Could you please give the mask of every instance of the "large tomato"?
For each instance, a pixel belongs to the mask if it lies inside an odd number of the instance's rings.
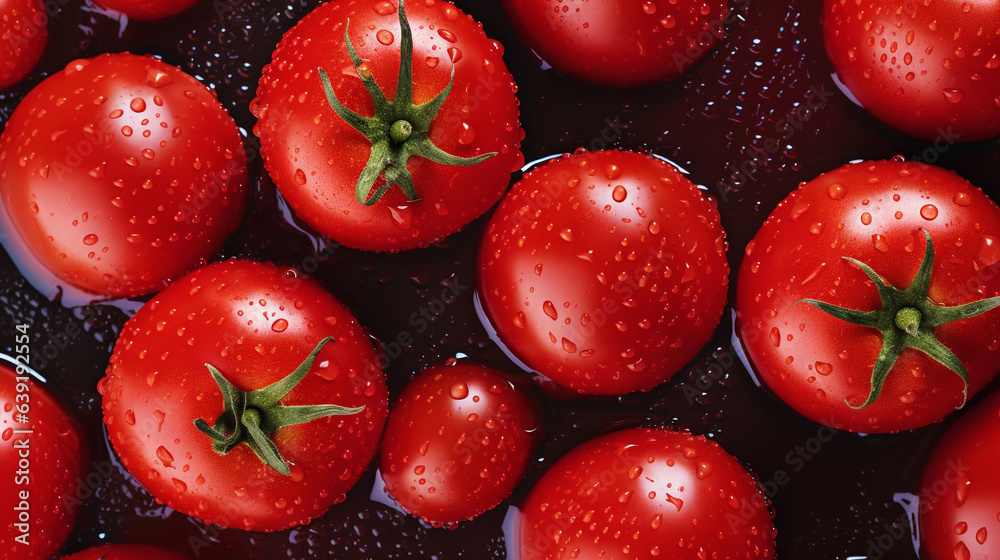
[[[246,197],[246,158],[237,127],[210,90],[183,71],[153,58],[122,53],[75,61],[34,88],[16,108],[0,140],[0,229],[13,234],[4,242],[27,276],[37,276],[33,261],[71,287],[101,296],[134,296],[154,292],[216,254],[241,219]]]
[[[5,477],[0,489],[0,503],[4,504],[0,516],[0,557],[21,560],[47,560],[63,546],[70,534],[78,512],[76,495],[84,470],[86,451],[80,438],[78,425],[44,387],[33,381],[22,362],[14,370],[0,362],[0,472]],[[21,328],[15,336],[19,355],[30,357],[27,329]]]
[[[15,84],[25,77],[34,67],[44,52],[48,39],[47,17],[42,0],[4,0],[0,5],[0,90]]]
[[[936,167],[898,160],[849,164],[806,183],[779,204],[747,247],[738,282],[736,309],[745,353],[766,385],[785,402],[814,421],[855,432],[892,432],[917,428],[942,419],[988,383],[1000,368],[998,342],[1000,290],[1000,209],[977,188],[955,174]]]
[[[114,545],[103,545],[85,550],[64,558],[63,560],[189,560],[186,556],[160,548],[145,545],[127,544],[118,544]]]
[[[826,0],[823,25],[827,51],[840,79],[862,106],[879,119],[904,132],[927,139],[945,137],[951,141],[966,142],[980,140],[1000,134],[1000,12],[1000,3],[957,0],[918,1],[910,0]]]
[[[775,530],[769,504],[756,480],[716,443],[691,434],[664,429],[625,429],[593,439],[570,451],[550,468],[534,487],[523,505],[519,526],[521,559],[528,560],[615,559],[648,560],[667,558],[678,560],[773,560]]]
[[[386,0],[350,0],[325,3],[309,14],[284,36],[263,74],[252,110],[259,120],[253,131],[260,137],[265,164],[280,191],[298,215],[316,230],[348,246],[376,250],[400,250],[426,245],[456,231],[489,209],[505,192],[511,173],[524,163],[518,147],[523,136],[518,119],[516,88],[502,58],[502,46],[483,35],[482,26],[450,3],[438,0],[412,1],[404,4]],[[357,49],[353,62],[350,49]]]
[[[524,475],[540,432],[539,417],[535,406],[528,397],[495,370],[464,360],[430,368],[420,373],[405,387],[390,416],[382,443],[380,472],[387,492],[402,508],[434,526],[446,526],[474,517],[493,508],[509,496]]]
[[[647,155],[620,151],[581,152],[545,163],[527,173],[502,202],[487,227],[480,250],[479,298],[500,340],[530,368],[561,385],[585,394],[618,394],[649,389],[666,380],[693,358],[712,336],[725,306],[729,270],[725,237],[717,210],[688,179],[666,162]]]
[[[997,478],[997,467],[1000,463],[1000,392],[996,392],[959,419],[945,434],[934,450],[925,468],[919,504],[919,521],[921,541],[926,560],[997,560],[1000,550],[995,543],[1000,536],[1000,482]]]
[[[216,525],[271,532],[307,522],[341,501],[372,460],[387,414],[387,391],[373,345],[364,330],[341,304],[314,282],[299,278],[294,270],[244,261],[226,261],[207,266],[177,281],[149,302],[125,325],[101,388],[108,435],[124,466],[160,501],[182,512]]]
[[[503,0],[503,4],[512,23],[524,42],[545,61],[560,71],[588,81],[618,86],[630,86],[674,79],[690,68],[707,54],[723,35],[728,13],[728,1],[715,0]]]

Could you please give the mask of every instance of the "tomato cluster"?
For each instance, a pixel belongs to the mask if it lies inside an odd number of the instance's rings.
[[[99,390],[104,427],[116,460],[157,502],[206,524],[270,533],[312,524],[345,499],[379,457],[374,494],[434,529],[455,527],[510,501],[520,503],[512,528],[523,558],[775,558],[777,533],[769,492],[739,460],[713,441],[672,425],[617,424],[565,452],[530,488],[521,488],[547,435],[550,399],[620,398],[660,388],[701,354],[720,328],[730,294],[730,247],[718,204],[694,176],[654,153],[580,149],[525,166],[518,91],[501,47],[472,17],[444,1],[347,0],[319,5],[277,43],[249,108],[257,120],[250,139],[199,79],[155,57],[120,52],[72,61],[27,92],[0,136],[0,240],[34,287],[71,305],[102,303],[136,307],[118,336]],[[978,188],[949,170],[899,158],[849,163],[802,184],[779,203],[744,249],[733,294],[734,340],[754,377],[790,408],[818,424],[848,432],[894,434],[940,422],[986,388],[1000,371],[1000,208]],[[421,369],[402,381],[387,378],[377,342],[346,303],[294,266],[229,255],[225,244],[245,225],[267,181],[251,184],[257,139],[263,168],[295,225],[353,249],[393,253],[447,245],[447,237],[490,212],[478,243],[476,306],[494,341],[523,372],[497,370],[460,355]],[[1000,133],[998,13],[983,7],[826,0],[826,47],[843,87],[877,118],[913,136],[979,141]],[[725,2],[505,0],[512,26],[544,62],[575,79],[626,89],[674,80],[706,56],[734,22]],[[39,519],[16,517],[0,531],[0,551],[17,558],[48,559],[65,547],[77,514],[75,496],[87,457],[77,421],[26,365],[0,366],[0,466],[24,475],[2,493],[20,517],[32,502]],[[995,392],[958,420],[926,464],[920,518],[928,558],[988,558],[1000,503],[988,464],[1000,462]],[[45,7],[36,1],[0,6],[0,89],[29,76],[46,45]],[[98,7],[131,19],[156,20],[180,14],[196,2],[97,1]],[[78,560],[184,559],[175,552],[143,545],[105,544],[66,557]],[[27,546],[28,519],[40,534]]]

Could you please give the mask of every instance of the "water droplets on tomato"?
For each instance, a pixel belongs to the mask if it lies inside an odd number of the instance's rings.
[[[388,46],[394,42],[394,36],[390,30],[384,29],[380,29],[376,34],[376,38],[380,44]]]
[[[939,212],[936,206],[932,204],[928,204],[923,206],[920,210],[920,216],[926,220],[933,220],[937,217]]]

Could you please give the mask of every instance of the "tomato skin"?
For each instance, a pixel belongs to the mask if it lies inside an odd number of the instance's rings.
[[[983,140],[1000,134],[1000,102],[996,98],[1000,87],[1000,42],[994,32],[1000,27],[1000,5],[994,2],[963,2],[959,0],[944,0],[933,2],[913,2],[905,0],[825,0],[823,25],[827,51],[841,81],[867,110],[880,120],[908,134],[929,140],[944,136],[959,142]]]
[[[468,360],[427,368],[410,381],[396,403],[390,416],[382,443],[380,472],[387,492],[404,509],[433,526],[445,526],[475,517],[495,507],[508,497],[523,477],[540,431],[538,412],[534,403],[497,371]]]
[[[586,81],[622,87],[627,87],[675,79],[705,56],[724,35],[724,24],[728,15],[728,3],[717,0],[702,1],[678,0],[502,0],[507,15],[521,39],[546,62],[560,71]]]
[[[716,443],[688,433],[659,428],[634,428],[606,434],[583,443],[558,460],[537,483],[522,506],[521,529],[521,558],[525,560],[567,560],[575,558],[605,558],[609,560],[669,558],[683,560],[714,558],[721,560],[773,559],[775,532],[768,501],[760,492],[758,482]]]
[[[413,68],[415,102],[425,103],[447,87],[453,65],[455,70],[454,87],[431,126],[429,139],[444,151],[464,158],[497,151],[496,156],[471,167],[445,166],[416,156],[408,164],[421,200],[413,203],[395,186],[377,203],[365,208],[355,199],[355,187],[371,152],[371,142],[335,114],[326,99],[316,68],[327,70],[337,96],[347,107],[366,117],[374,114],[373,101],[355,72],[344,41],[344,27],[350,17],[351,39],[381,89],[391,98],[397,87],[400,59],[400,26],[394,1],[352,0],[322,4],[287,33],[277,47],[272,61],[264,70],[252,109],[259,120],[253,131],[260,137],[265,164],[276,185],[298,215],[317,231],[353,248],[382,251],[398,251],[427,245],[457,231],[487,211],[505,192],[512,172],[525,163],[519,149],[522,136],[515,85],[502,59],[502,45],[485,37],[481,25],[446,1],[407,2],[405,8],[413,34],[414,49]],[[393,41],[386,46],[379,41],[378,34]],[[449,52],[457,59],[454,65],[449,62]]]
[[[927,560],[954,560],[960,558],[995,560],[998,555],[995,540],[1000,533],[1000,518],[997,510],[1000,503],[1000,487],[996,475],[996,467],[1000,462],[1000,392],[994,392],[958,420],[945,434],[933,451],[924,471],[919,507],[919,522],[923,557]]]
[[[181,13],[196,4],[200,0],[92,0],[95,4],[121,13],[132,19],[143,21],[151,21],[161,19]]]
[[[387,392],[374,347],[364,330],[341,304],[313,281],[297,278],[292,270],[246,261],[226,261],[207,266],[175,282],[143,307],[123,328],[105,378],[99,387],[104,395],[103,409],[109,437],[123,464],[158,500],[179,511],[213,524],[259,531],[274,531],[306,523],[339,502],[369,466],[387,415]],[[223,395],[204,364],[211,364],[239,389],[250,390],[266,387],[291,373],[326,335],[337,339],[323,347],[307,377],[280,402],[286,406],[325,404],[367,408],[357,414],[324,418],[278,429],[272,438],[292,471],[287,478],[261,461],[245,444],[223,456],[212,450],[212,440],[193,425],[197,418],[213,424],[223,411]]]
[[[45,388],[32,380],[20,381],[16,370],[0,362],[0,433],[0,472],[4,473],[5,481],[0,487],[0,502],[5,506],[0,518],[0,556],[22,560],[47,560],[62,547],[70,535],[78,512],[77,492],[84,474],[87,451],[80,439],[79,427],[62,405],[51,396]],[[25,546],[14,539],[23,533],[13,525],[20,522],[15,506],[23,501],[28,502],[29,526],[29,545]],[[18,395],[27,395],[29,425],[18,421],[19,407],[26,403]],[[28,468],[21,469],[22,453],[27,453]],[[32,435],[14,434],[13,430],[33,430]],[[18,391],[19,383],[26,383],[26,391]],[[28,492],[27,501],[21,496],[21,492]]]
[[[619,394],[649,389],[665,381],[695,356],[714,333],[725,306],[729,270],[726,258],[726,243],[718,212],[689,180],[666,162],[640,153],[613,151],[581,152],[544,163],[526,174],[499,206],[488,225],[480,247],[478,292],[483,308],[500,338],[524,364],[558,384],[584,394]]]
[[[6,0],[0,4],[0,90],[10,87],[25,77],[35,66],[44,52],[48,40],[47,18],[42,0]]]
[[[91,548],[63,558],[63,560],[190,560],[186,556],[157,547],[133,544],[116,544],[114,545],[103,545]]]
[[[12,227],[41,265],[62,281],[90,293],[105,296],[134,296],[152,293],[215,255],[240,222],[246,201],[246,157],[236,125],[209,90],[183,71],[152,58],[122,53],[75,61],[37,86],[16,109],[0,140],[0,194]]]
[[[816,422],[855,432],[878,433],[915,429],[942,419],[963,403],[963,383],[959,376],[921,352],[906,348],[889,374],[878,400],[861,410],[848,407],[864,403],[871,387],[871,374],[884,338],[878,330],[846,323],[798,300],[811,298],[855,310],[877,310],[881,303],[875,286],[859,268],[840,257],[850,257],[869,265],[891,285],[902,289],[911,283],[924,255],[925,231],[931,235],[936,250],[929,297],[938,304],[951,306],[1000,295],[1000,276],[995,265],[1000,259],[1000,209],[978,189],[952,172],[924,164],[894,160],[848,164],[804,184],[778,205],[747,248],[737,284],[737,316],[744,349],[762,381],[785,403]],[[1000,326],[1000,311],[994,309],[974,318],[941,325],[933,332],[938,340],[957,355],[969,373],[969,396],[981,390],[998,373],[998,357],[995,333]]]

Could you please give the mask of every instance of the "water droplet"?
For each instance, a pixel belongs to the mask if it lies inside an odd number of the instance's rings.
[[[394,40],[393,34],[389,30],[383,29],[376,32],[376,37],[379,43],[387,46],[392,44]]]
[[[287,329],[289,325],[288,321],[282,318],[275,321],[274,322],[271,327],[272,331],[277,332],[283,332]]]
[[[408,229],[411,227],[411,223],[413,211],[408,206],[390,206],[389,210],[393,224],[398,228],[403,229]]]
[[[921,217],[927,220],[934,220],[938,215],[938,211],[937,207],[931,204],[923,206],[920,211]]]
[[[963,207],[967,207],[971,205],[972,201],[970,195],[964,192],[957,192],[953,198],[953,202],[957,205]]]
[[[706,462],[699,462],[697,466],[696,474],[699,479],[704,479],[711,475],[714,470],[713,464]]]
[[[993,265],[1000,261],[1000,241],[997,237],[990,235],[982,235],[980,239],[980,243],[976,254],[976,258],[979,264],[985,267]]]
[[[543,310],[545,314],[553,320],[558,320],[558,313],[554,305],[551,301],[546,300],[543,304]]]
[[[128,425],[133,426],[136,424],[136,419],[134,411],[130,409],[125,411],[124,416],[125,421]]]
[[[827,376],[831,374],[833,370],[832,364],[824,362],[817,361],[814,365],[815,365],[815,370],[821,375]]]
[[[469,145],[475,140],[476,134],[474,128],[470,124],[463,122],[461,124],[457,139],[459,144],[464,145]]]
[[[942,92],[947,102],[954,104],[961,102],[964,94],[962,90],[957,88],[950,88],[942,90]]]
[[[450,389],[450,395],[452,399],[458,400],[465,399],[469,395],[469,391],[468,387],[465,383],[459,382],[452,385]]]
[[[146,102],[141,98],[135,98],[131,101],[130,106],[131,110],[137,113],[140,113],[146,110]]]
[[[619,185],[613,188],[612,196],[613,200],[620,203],[624,201],[627,197],[627,191],[625,187],[621,185]]]
[[[833,183],[828,188],[828,195],[830,199],[837,200],[842,200],[846,195],[846,188],[842,185],[838,183]]]
[[[144,85],[155,88],[161,88],[169,85],[173,83],[173,78],[167,73],[159,69],[152,67],[148,67]]]
[[[173,464],[174,459],[171,453],[164,447],[160,446],[156,451],[156,455],[163,465],[165,467],[169,467]]]
[[[83,242],[85,245],[92,246],[98,242],[98,236],[95,234],[88,234],[83,238]]]
[[[971,554],[967,546],[962,541],[956,544],[954,551],[954,560],[971,560]]]
[[[860,218],[863,225],[870,225],[872,222],[872,217],[870,213],[866,212],[865,212],[863,213],[862,213]]]
[[[560,232],[560,237],[564,240],[570,243],[573,239],[573,234],[571,229],[566,229]]]
[[[381,15],[391,15],[396,13],[396,6],[395,2],[391,2],[387,0],[382,1],[378,2],[373,6],[373,10],[376,14]]]
[[[306,184],[307,180],[305,173],[302,169],[296,169],[293,175],[294,180],[297,185],[302,186]]]
[[[649,15],[655,14],[657,9],[656,4],[650,0],[648,0],[643,3],[642,8],[644,12]]]
[[[984,545],[987,539],[987,527],[981,527],[976,534],[976,540],[979,545]]]
[[[513,317],[513,321],[516,327],[521,328],[521,329],[525,328],[526,320],[524,313],[519,310]]]
[[[682,500],[667,493],[666,496],[666,500],[670,503],[675,506],[678,512],[681,511],[683,504]]]
[[[884,253],[888,252],[889,248],[886,238],[880,234],[872,234],[872,243],[875,249],[879,251]]]
[[[781,337],[779,329],[777,327],[773,327],[770,331],[769,336],[772,345],[776,347],[780,347]]]
[[[573,342],[564,337],[561,339],[561,344],[564,351],[571,354],[575,354],[577,351],[577,345]]]
[[[183,493],[187,491],[187,487],[186,483],[179,479],[173,478],[172,481],[174,486],[178,493]]]
[[[457,36],[452,32],[444,28],[440,28],[438,31],[439,36],[451,43],[457,43]]]

